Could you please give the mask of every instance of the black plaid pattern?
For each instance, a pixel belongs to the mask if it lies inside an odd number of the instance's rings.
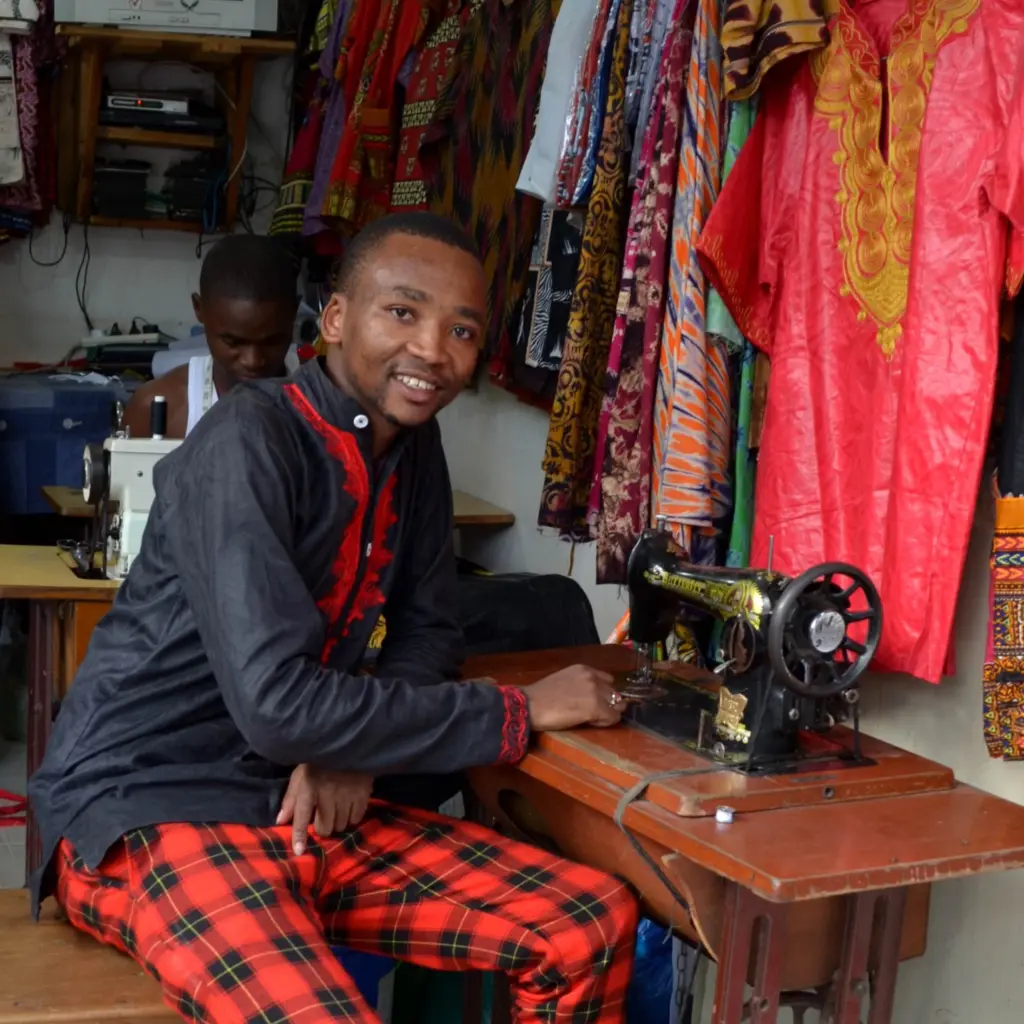
[[[222,842],[208,844],[204,852],[212,864],[219,867],[228,865],[244,860],[244,855],[233,844]]]
[[[186,1021],[228,1021],[374,1024],[375,1017],[329,948],[336,943],[441,969],[504,970],[511,975],[513,996],[519,993],[517,1024],[622,1024],[636,919],[636,903],[620,882],[532,847],[502,842],[484,828],[422,812],[373,805],[361,827],[337,838],[317,838],[317,855],[293,856],[288,827],[259,829],[236,825],[171,825],[140,831],[94,873],[83,867],[65,842],[58,860],[58,895],[73,925],[130,954],[162,984],[167,1001]]]
[[[246,884],[234,890],[234,895],[241,906],[248,910],[256,911],[269,909],[278,905],[278,897],[273,883],[261,879]]]
[[[254,977],[254,971],[241,953],[234,949],[229,949],[215,959],[207,965],[207,974],[216,985],[225,992],[231,992]]]
[[[186,943],[192,942],[200,938],[211,929],[212,925],[211,921],[203,911],[194,907],[183,914],[169,925],[171,933],[178,941]]]
[[[359,1020],[357,1007],[354,1001],[342,993],[335,990],[317,989],[313,995],[321,1008],[331,1014],[331,1019],[347,1021],[354,1021]]]
[[[301,935],[288,935],[276,936],[271,941],[277,951],[283,955],[291,964],[312,964],[316,962],[319,956],[319,951],[314,949]]]

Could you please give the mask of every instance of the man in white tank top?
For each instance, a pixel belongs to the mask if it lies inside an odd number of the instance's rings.
[[[167,399],[167,437],[184,438],[223,394],[242,381],[289,375],[299,364],[291,348],[298,299],[295,267],[288,252],[275,239],[249,235],[229,235],[213,246],[202,264],[199,293],[192,296],[196,319],[203,325],[210,354],[191,357],[188,363],[140,387],[125,411],[125,423],[133,437],[149,437],[150,407],[157,394]]]

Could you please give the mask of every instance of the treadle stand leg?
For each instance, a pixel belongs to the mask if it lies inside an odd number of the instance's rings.
[[[861,1024],[863,1009],[870,997],[868,1024],[891,1024],[899,959],[899,951],[906,897],[905,887],[859,894],[849,899],[842,957],[835,982],[834,1005],[834,1024]]]
[[[735,883],[730,883],[726,896],[722,950],[719,960],[711,1024],[742,1024],[745,1008],[750,1024],[776,1024],[780,1005],[780,986],[785,937],[786,905],[766,902]],[[753,969],[751,998],[748,1005],[745,996],[749,970]]]

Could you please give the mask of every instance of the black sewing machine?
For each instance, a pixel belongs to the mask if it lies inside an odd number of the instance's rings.
[[[630,637],[637,652],[637,669],[616,683],[630,704],[626,717],[631,724],[698,751],[714,761],[752,772],[783,772],[866,763],[860,752],[857,680],[872,660],[881,636],[882,612],[879,595],[868,577],[855,567],[839,562],[815,566],[793,579],[771,571],[697,567],[685,561],[685,555],[662,525],[644,532],[629,558]],[[721,664],[715,675],[693,673],[690,680],[655,668],[655,657],[683,608],[693,610],[721,621]],[[835,725],[853,719],[849,743],[838,742],[827,735]]]

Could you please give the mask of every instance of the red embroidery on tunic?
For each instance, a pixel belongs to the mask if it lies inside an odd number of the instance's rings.
[[[504,718],[502,728],[502,741],[498,759],[498,763],[515,764],[522,760],[526,755],[529,736],[528,719],[528,707],[526,697],[523,691],[516,687],[500,687],[504,702]]]
[[[341,634],[337,628],[345,605],[353,589],[360,558],[360,549],[363,526],[369,500],[369,480],[364,460],[352,435],[327,423],[314,408],[296,384],[287,384],[284,390],[294,407],[325,441],[328,454],[343,465],[345,472],[343,487],[346,494],[354,500],[356,506],[352,517],[342,534],[332,568],[333,583],[328,593],[317,602],[317,607],[327,618],[327,637],[321,656],[322,664],[327,662]]]
[[[380,586],[380,580],[384,570],[392,562],[393,554],[386,544],[387,533],[398,520],[393,507],[394,490],[396,478],[393,473],[383,487],[379,501],[374,512],[371,547],[364,576],[359,591],[355,596],[349,613],[344,632],[346,635],[354,623],[363,619],[368,612],[379,612],[386,600]]]

